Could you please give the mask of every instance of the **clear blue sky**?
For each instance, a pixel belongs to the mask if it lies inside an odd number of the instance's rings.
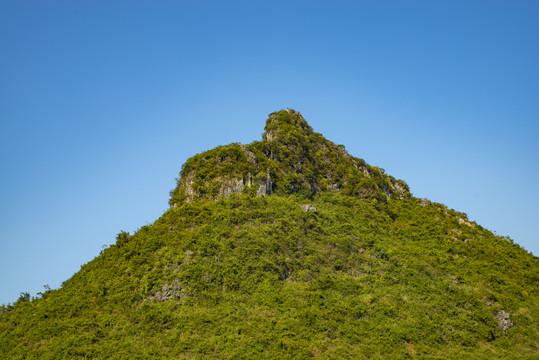
[[[102,245],[113,243],[119,230],[133,231],[156,220],[167,208],[168,197],[183,162],[190,156],[222,144],[259,140],[268,114],[285,106],[300,110],[312,127],[336,143],[345,145],[350,153],[408,182],[415,196],[424,197],[468,214],[469,218],[500,235],[507,235],[537,256],[539,249],[539,1],[366,1],[48,1],[0,0],[0,303],[14,302],[22,291],[35,295],[46,284],[56,288],[100,252]]]

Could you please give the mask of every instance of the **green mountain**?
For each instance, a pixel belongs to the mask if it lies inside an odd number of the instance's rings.
[[[177,187],[171,192],[170,207],[158,220],[132,234],[119,232],[116,243],[105,250],[55,290],[49,290],[32,299],[25,293],[15,304],[0,307],[0,359],[77,359],[82,358],[139,359],[154,358],[191,359],[527,359],[539,359],[539,259],[519,247],[510,238],[497,236],[468,219],[466,215],[436,203],[412,197],[407,184],[348,154],[342,145],[336,145],[313,130],[298,112],[289,109],[269,114],[263,138],[248,145],[234,144],[219,147],[191,158],[183,165]]]

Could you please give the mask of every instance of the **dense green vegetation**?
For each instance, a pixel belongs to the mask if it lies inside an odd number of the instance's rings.
[[[295,359],[311,358],[332,359],[537,359],[539,351],[538,309],[539,259],[523,250],[509,238],[500,237],[468,220],[466,215],[429,201],[410,197],[363,196],[360,191],[344,191],[351,182],[350,177],[337,194],[329,191],[279,192],[286,186],[278,184],[273,195],[258,197],[251,190],[214,200],[180,201],[180,191],[172,192],[175,204],[156,221],[132,234],[119,232],[116,243],[105,250],[56,290],[47,290],[34,300],[24,293],[15,304],[0,307],[0,358],[13,359],[144,358]],[[194,171],[212,181],[231,173],[242,174],[252,165],[240,144],[215,149],[223,163],[243,164],[248,167],[221,172],[214,155],[199,154],[186,163],[182,171]],[[275,153],[273,158],[262,153],[259,160],[277,163],[274,169],[282,169],[288,156]],[[504,330],[496,322],[501,311],[508,313],[514,325]],[[309,166],[315,177],[328,170],[313,160]],[[251,149],[266,146],[267,140],[249,145]],[[312,204],[317,211],[304,211],[301,204]],[[312,178],[302,167],[301,175]],[[275,142],[284,139],[270,135]],[[211,168],[197,167],[204,162]],[[276,170],[275,179],[283,180]]]

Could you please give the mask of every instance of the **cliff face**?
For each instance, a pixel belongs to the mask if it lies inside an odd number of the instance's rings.
[[[218,147],[190,158],[183,166],[177,186],[171,193],[170,205],[177,205],[202,199],[210,199],[214,200],[234,194],[247,193],[255,196],[299,194],[309,197],[317,193],[324,192],[341,193],[360,198],[371,198],[383,201],[389,199],[410,197],[408,185],[404,181],[393,178],[377,167],[368,165],[364,160],[352,156],[341,146],[333,143],[314,131],[299,112],[291,109],[286,109],[270,114],[267,120],[262,140],[247,145],[233,144]]]

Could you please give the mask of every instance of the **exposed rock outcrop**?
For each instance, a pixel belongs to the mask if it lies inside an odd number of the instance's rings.
[[[149,296],[149,299],[159,301],[161,302],[174,299],[180,299],[188,295],[182,290],[184,290],[179,281],[176,280],[170,284],[167,283],[158,290],[153,294]]]
[[[514,326],[515,326],[514,322],[511,319],[508,313],[506,313],[503,309],[496,314],[496,320],[499,328],[504,332]]]
[[[303,204],[299,207],[306,212],[316,212],[317,210],[317,208],[310,204]]]

